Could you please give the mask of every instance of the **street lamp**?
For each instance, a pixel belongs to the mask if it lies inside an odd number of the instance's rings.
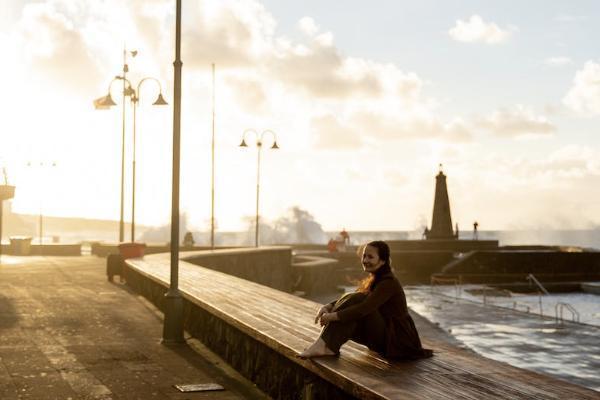
[[[158,86],[159,92],[157,99],[152,104],[157,106],[168,105],[162,94],[162,86],[156,78],[149,77],[145,77],[138,82],[137,89],[131,94],[131,99],[133,106],[133,149],[132,172],[132,210],[131,233],[131,243],[135,242],[135,203],[136,181],[136,115],[137,105],[139,101],[140,90],[143,83],[149,81],[155,82]]]
[[[120,203],[119,241],[120,242],[124,242],[124,190],[125,168],[125,138],[126,116],[126,106],[125,97],[131,94],[127,91],[126,82],[127,82],[126,75],[129,70],[127,60],[128,51],[124,48],[123,53],[123,76],[117,76],[110,82],[109,87],[108,95],[98,98],[93,102],[96,109],[106,109],[117,104],[110,97],[110,90],[112,85],[116,80],[121,79],[123,83],[122,100],[122,114],[121,167]],[[133,58],[137,55],[137,51],[134,50],[129,52]]]
[[[156,99],[152,104],[160,106],[169,104],[165,100],[162,94],[162,86],[156,78],[150,77],[141,78],[135,89],[128,79],[117,75],[111,82],[109,86],[109,90],[107,95],[97,99],[94,103],[96,107],[102,109],[109,108],[117,104],[112,99],[110,90],[112,83],[118,80],[123,80],[125,83],[125,89],[124,90],[125,96],[129,96],[133,107],[133,147],[132,170],[132,204],[131,237],[131,243],[135,242],[135,203],[136,181],[136,133],[137,107],[140,97],[140,90],[144,82],[150,81],[156,83],[159,89],[159,93]]]
[[[182,74],[181,47],[181,16],[182,0],[176,0],[175,60],[173,64],[174,69],[173,124],[172,193],[170,258],[170,278],[169,287],[164,299],[164,308],[163,343],[167,345],[184,343],[183,328],[183,300],[179,288],[179,241],[180,165],[180,139],[181,117],[181,82]]]
[[[274,132],[270,130],[265,130],[259,135],[254,129],[248,129],[243,132],[242,141],[239,146],[242,147],[248,147],[246,140],[246,135],[249,133],[253,133],[256,139],[257,155],[257,172],[256,195],[256,206],[255,229],[255,247],[259,247],[259,204],[260,182],[260,157],[261,153],[262,145],[264,141],[265,134],[270,134],[273,139],[273,145],[269,148],[274,149],[279,149],[276,140],[276,136]]]

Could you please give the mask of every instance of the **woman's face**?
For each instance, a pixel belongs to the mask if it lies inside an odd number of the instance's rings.
[[[378,252],[376,248],[371,246],[365,246],[362,257],[362,263],[363,269],[367,272],[373,273],[379,269],[383,264],[384,266],[384,261],[379,258]]]

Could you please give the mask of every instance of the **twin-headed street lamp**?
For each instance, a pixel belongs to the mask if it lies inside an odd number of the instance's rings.
[[[119,242],[124,242],[124,190],[125,168],[125,141],[126,119],[126,97],[128,94],[126,83],[126,76],[129,69],[127,62],[128,51],[124,48],[123,53],[123,63],[122,76],[118,76],[110,82],[108,91],[109,95],[98,98],[93,102],[96,109],[106,109],[117,104],[110,98],[110,90],[113,83],[121,78],[123,87],[122,92],[122,124],[121,147],[121,173],[120,196],[120,209],[119,232]],[[129,53],[133,57],[137,56],[137,51],[130,51]]]
[[[94,101],[94,104],[97,109],[106,109],[116,105],[111,96],[111,88],[113,83],[120,80],[124,82],[123,88],[124,98],[129,97],[133,107],[133,147],[132,170],[132,205],[131,238],[131,242],[135,242],[135,203],[136,181],[136,133],[137,107],[140,97],[140,90],[144,82],[152,81],[158,85],[159,93],[156,99],[152,104],[159,106],[168,104],[165,100],[162,94],[162,86],[156,78],[148,77],[141,79],[135,88],[125,76],[116,76],[109,84],[108,94]],[[124,164],[122,164],[121,208],[121,223],[123,223],[123,178]],[[124,241],[122,235],[120,235],[120,242]],[[124,119],[125,113],[122,114]]]
[[[259,136],[258,132],[252,129],[248,129],[243,132],[242,141],[239,146],[242,147],[248,147],[248,144],[246,142],[246,135],[249,133],[253,133],[255,137],[256,141],[255,143],[257,148],[257,172],[256,195],[256,205],[255,228],[255,247],[259,247],[259,205],[260,183],[260,158],[262,146],[264,142],[265,135],[269,134],[272,136],[273,142],[271,149],[279,149],[276,140],[276,136],[274,132],[270,130],[265,130]]]

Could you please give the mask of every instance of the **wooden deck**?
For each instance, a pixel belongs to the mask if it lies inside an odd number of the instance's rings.
[[[408,362],[389,362],[360,345],[350,342],[342,348],[340,357],[303,360],[295,356],[318,337],[319,328],[312,323],[319,304],[271,288],[181,261],[180,266],[180,289],[186,302],[199,310],[185,312],[186,328],[204,341],[274,398],[317,398],[412,399],[600,399],[600,393],[550,377],[517,368],[479,356],[446,343],[422,337],[425,347],[434,349],[436,355],[430,359]],[[146,280],[146,283],[131,283],[139,288],[150,283],[166,290],[169,278],[169,254],[160,254],[127,261],[129,280]],[[294,377],[282,378],[292,370],[296,371]],[[202,314],[201,322],[193,321],[198,312]],[[244,336],[248,342],[238,343],[238,336]],[[160,303],[160,296],[153,294],[154,301]],[[331,389],[322,389],[322,385],[332,385]]]

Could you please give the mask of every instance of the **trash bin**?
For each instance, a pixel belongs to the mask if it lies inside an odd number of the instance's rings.
[[[113,275],[119,275],[122,282],[123,278],[123,257],[119,254],[109,254],[107,258],[107,273],[108,281],[113,282]]]
[[[145,252],[146,244],[142,243],[128,242],[130,243],[120,243],[118,246],[120,255],[125,259],[143,257]]]
[[[31,254],[31,245],[32,237],[26,236],[13,236],[9,238],[10,242],[11,253],[14,255],[25,256]]]

